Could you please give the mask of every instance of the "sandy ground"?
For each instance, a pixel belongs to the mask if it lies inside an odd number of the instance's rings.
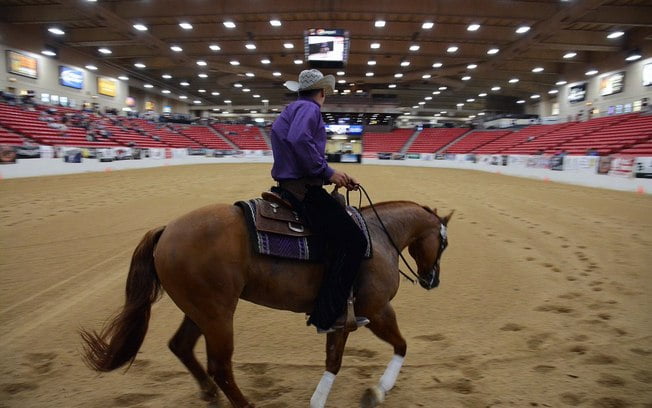
[[[394,303],[408,347],[407,359],[396,386],[386,399],[385,407],[652,407],[652,197],[536,181],[471,171],[340,165],[361,180],[376,201],[407,199],[456,213],[449,227],[450,245],[442,261],[442,287],[429,292],[403,281]],[[155,305],[148,335],[132,369],[99,375],[82,365],[78,327],[98,327],[121,304],[130,255],[145,231],[201,205],[253,197],[269,185],[269,165],[223,165],[177,167],[0,181],[0,407],[205,407],[189,374],[165,346],[178,324],[182,314],[166,296]],[[323,371],[325,338],[304,325],[304,316],[241,302],[237,311],[235,364],[236,376],[243,391],[259,407],[305,407]],[[391,356],[391,348],[363,329],[349,337],[343,365],[328,402],[329,407],[356,407],[365,388],[377,382]],[[204,359],[201,341],[196,351]]]

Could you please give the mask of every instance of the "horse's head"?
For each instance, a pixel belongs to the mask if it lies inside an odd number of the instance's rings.
[[[424,288],[429,290],[439,285],[440,263],[441,257],[448,244],[447,231],[447,225],[452,216],[454,211],[444,217],[437,216],[436,210],[432,210],[427,207],[423,207],[428,213],[429,220],[424,221],[425,228],[423,233],[416,238],[408,247],[409,252],[416,262],[418,267],[419,284]]]

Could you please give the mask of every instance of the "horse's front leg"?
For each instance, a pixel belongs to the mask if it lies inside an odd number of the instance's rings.
[[[394,386],[403,363],[407,347],[405,339],[402,337],[397,324],[395,312],[389,303],[377,313],[369,318],[371,322],[367,327],[378,337],[393,346],[394,354],[387,366],[384,373],[381,378],[378,385],[367,389],[364,394],[361,401],[361,407],[366,408],[375,407],[384,401],[385,396]]]
[[[326,351],[326,369],[310,400],[310,408],[322,408],[324,407],[334,381],[341,367],[343,353],[349,332],[342,330],[337,331],[327,334]]]

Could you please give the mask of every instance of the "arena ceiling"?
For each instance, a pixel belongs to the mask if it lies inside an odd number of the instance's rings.
[[[624,66],[629,52],[638,48],[647,57],[652,49],[652,0],[406,0],[400,1],[300,0],[146,0],[0,0],[0,20],[26,29],[42,31],[50,44],[73,48],[88,55],[90,61],[101,61],[119,68],[131,81],[131,86],[141,87],[143,81],[154,86],[149,92],[170,91],[172,97],[187,96],[186,102],[201,101],[201,106],[248,107],[283,105],[291,97],[281,84],[286,80],[296,79],[298,72],[308,66],[304,61],[304,30],[311,28],[338,28],[350,31],[350,49],[348,63],[343,69],[322,70],[338,76],[338,94],[328,102],[366,106],[410,109],[428,113],[443,111],[474,113],[486,109],[487,99],[494,95],[508,96],[531,103],[533,94],[552,99],[559,81],[574,81],[586,78],[586,71],[595,68],[599,72]],[[55,35],[47,30],[54,27],[63,31],[64,35]],[[608,38],[616,31],[624,32],[620,37]],[[193,28],[181,28],[180,23],[189,23]],[[279,20],[281,25],[271,25],[270,20]],[[225,26],[225,22],[234,22],[235,28]],[[135,29],[140,23],[147,31]],[[100,48],[108,49],[110,54],[101,53]],[[371,48],[371,43],[378,43],[380,48]]]

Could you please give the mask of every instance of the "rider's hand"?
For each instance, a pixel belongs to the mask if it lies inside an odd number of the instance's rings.
[[[335,184],[336,187],[346,187],[348,184],[350,179],[348,175],[345,173],[335,170],[333,174],[330,178],[329,181],[334,184]]]

